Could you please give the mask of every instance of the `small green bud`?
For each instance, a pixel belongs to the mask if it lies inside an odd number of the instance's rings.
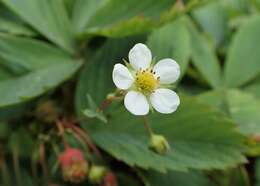
[[[150,143],[150,148],[156,152],[160,154],[165,154],[170,148],[169,144],[165,137],[161,135],[158,135],[154,134],[151,136]]]
[[[113,93],[109,93],[106,98],[108,100],[113,100],[115,98],[115,94]]]
[[[97,184],[101,183],[107,171],[107,169],[106,168],[102,166],[92,165],[89,172],[89,181],[92,183]]]

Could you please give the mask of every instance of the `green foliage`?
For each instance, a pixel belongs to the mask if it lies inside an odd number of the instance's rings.
[[[171,171],[166,174],[162,174],[155,172],[151,172],[146,175],[145,176],[148,182],[146,185],[149,186],[162,186],[160,185],[168,186],[173,186],[171,185],[178,186],[184,186],[182,185],[189,186],[214,186],[214,185],[208,177],[207,179],[206,175],[203,175],[203,173],[192,171],[187,173],[181,172]]]
[[[249,134],[260,134],[260,130],[259,126],[260,118],[259,112],[260,104],[260,100],[253,96],[254,95],[244,93],[241,91],[231,90],[233,91],[229,91],[227,97],[229,108],[230,113],[232,118],[236,121],[240,128],[242,133]]]
[[[89,118],[96,118],[105,123],[107,123],[107,121],[106,117],[103,113],[103,111],[99,111],[98,108],[98,107],[89,94],[87,96],[88,104],[90,107],[89,109],[85,109],[83,112],[84,115]]]
[[[80,62],[76,60],[71,59],[69,55],[53,47],[41,42],[29,39],[25,39],[12,37],[5,35],[1,35],[0,38],[1,42],[0,47],[0,55],[3,60],[3,65],[16,72],[23,73],[23,75],[11,79],[7,79],[0,82],[1,91],[0,94],[2,98],[0,102],[0,107],[8,106],[14,104],[26,101],[47,91],[51,89],[65,80],[71,76],[80,66]],[[15,69],[12,68],[15,66]]]
[[[86,178],[80,185],[93,185],[85,173],[81,175],[82,162],[68,166],[62,166],[64,162],[58,156],[69,147],[79,150],[73,160],[85,160],[87,173],[93,166],[102,166],[106,172],[99,185],[115,186],[116,178],[119,186],[255,186],[260,185],[259,173],[260,137],[260,49],[260,29],[259,4],[258,0],[221,0],[217,1],[201,0],[102,0],[0,0],[0,185],[8,186],[39,185],[78,185],[75,183],[66,183],[70,180],[77,182],[80,178],[75,176],[82,176]],[[146,43],[151,50],[155,62],[165,58],[172,58],[180,65],[181,77],[174,86],[181,100],[180,105],[176,112],[166,115],[153,111],[145,118],[132,115],[123,107],[124,91],[116,89],[112,79],[113,66],[117,63],[127,63],[129,50],[137,43]],[[148,147],[152,133],[163,136],[171,146],[165,154],[158,154]],[[78,174],[72,174],[75,169]]]
[[[0,52],[1,62],[5,66],[11,70],[16,67],[16,69],[24,69],[22,70],[27,71],[39,70],[46,67],[50,65],[55,65],[61,63],[66,63],[73,60],[69,55],[61,50],[50,45],[46,43],[33,39],[16,37],[4,34],[0,34]]]
[[[257,97],[260,98],[260,79],[257,79],[256,81],[245,88],[245,90],[253,94]]]
[[[73,21],[77,31],[81,37],[91,34],[103,35],[110,37],[119,37],[146,32],[146,31],[150,30],[160,22],[160,18],[162,14],[170,10],[171,6],[173,6],[175,1],[173,0],[163,0],[159,1],[155,0],[145,0],[141,1],[137,0],[129,0],[125,1],[115,0],[99,0],[97,1],[93,0],[87,1],[81,0],[77,0],[74,9],[73,17]]]
[[[188,32],[187,28],[183,19],[181,19],[167,24],[159,29],[157,29],[151,34],[150,35],[147,41],[147,43],[150,48],[153,52],[154,58],[155,56],[156,61],[165,58],[170,57],[176,60],[180,66],[181,70],[182,76],[184,75],[189,62],[191,45],[190,36]]]
[[[200,169],[223,168],[232,166],[238,162],[244,162],[245,160],[239,152],[244,138],[234,131],[234,125],[224,117],[205,106],[198,103],[192,99],[186,97],[182,97],[182,105],[176,113],[172,115],[162,117],[156,113],[150,120],[154,130],[166,136],[170,143],[171,149],[165,156],[158,155],[151,151],[147,148],[148,138],[142,128],[138,127],[142,122],[141,118],[136,118],[127,113],[123,110],[116,112],[107,126],[99,125],[91,125],[87,128],[90,130],[94,140],[103,148],[114,156],[132,166],[136,165],[145,168],[151,168],[155,170],[164,171],[168,169],[175,170],[184,170],[188,168]],[[217,121],[213,118],[219,118]],[[212,124],[209,127],[208,123]]]
[[[17,35],[34,36],[36,35],[36,31],[35,33],[30,27],[26,26],[24,22],[11,12],[5,8],[4,7],[1,3],[0,6],[0,32],[5,32]]]
[[[203,35],[201,35],[195,27],[195,25],[189,20],[185,20],[187,21],[187,25],[190,32],[192,46],[191,51],[191,55],[192,61],[194,65],[199,71],[210,85],[215,88],[220,86],[221,82],[221,77],[220,66],[216,55],[215,54],[212,46]]]
[[[225,68],[225,82],[228,87],[237,87],[243,85],[256,77],[260,73],[259,52],[259,48],[258,44],[260,43],[259,39],[260,25],[260,16],[254,16],[248,20],[248,22],[243,25],[234,37],[234,38],[229,51]]]
[[[70,52],[74,52],[74,46],[72,29],[70,25],[69,19],[67,14],[62,0],[58,0],[54,1],[50,0],[39,1],[29,0],[22,1],[18,0],[3,0],[3,3],[16,13],[29,24],[42,34],[53,42]]]
[[[220,2],[211,2],[213,3],[206,4],[206,5],[195,10],[192,14],[206,33],[207,33],[213,38],[215,46],[216,45],[220,45],[224,40],[227,35],[228,29],[227,15],[227,11],[225,10],[223,4],[222,6]]]
[[[232,131],[232,123],[228,122],[222,115],[223,119],[214,124],[213,118],[218,116],[219,114],[202,105],[191,99],[187,98],[183,98],[182,106],[176,114],[172,116],[162,118],[158,115],[151,118],[151,122],[156,130],[164,134],[169,133],[167,137],[169,140],[172,136],[172,151],[164,158],[153,153],[147,147],[148,139],[144,137],[144,131],[140,128],[138,123],[142,123],[142,120],[132,117],[123,110],[119,112],[114,116],[112,114],[112,120],[108,122],[107,126],[95,124],[95,122],[88,127],[95,141],[103,148],[114,156],[130,165],[137,165],[146,168],[150,167],[156,170],[163,171],[167,169],[180,170],[184,170],[187,168],[199,168],[206,169],[230,166],[235,162],[229,161],[232,159],[236,161],[245,161],[240,155],[235,146],[241,144],[243,138],[234,133],[232,138],[235,143],[229,144],[224,148],[224,144],[219,141],[222,140],[231,142],[231,139],[224,139],[225,134],[224,131]],[[81,76],[83,85],[79,84],[78,91],[78,111],[87,107],[81,103],[86,99],[85,94],[86,91],[92,95],[95,100],[101,101],[109,91],[106,93],[112,80],[110,75],[112,71],[113,61],[120,59],[121,53],[124,53],[123,48],[128,44],[127,40],[110,40],[104,47],[98,55],[94,57],[97,61],[90,66]],[[227,159],[223,162],[223,156],[219,162],[216,156],[213,163],[211,160],[215,155],[214,148],[210,146],[218,146],[218,143],[222,144],[222,153],[226,148],[225,156]],[[103,57],[112,61],[109,68],[101,68],[101,63],[108,63],[99,59]],[[215,139],[209,131],[216,132],[216,130],[220,130],[219,134],[224,136],[216,136],[215,142],[209,139]],[[197,152],[192,148],[189,154],[187,146],[193,147],[198,145]],[[89,80],[96,77],[102,79],[95,83]],[[181,135],[188,129],[190,136],[185,136]],[[197,122],[198,127],[194,122],[195,118],[203,118],[203,119]],[[121,49],[122,52],[114,49],[113,44]],[[202,139],[201,133],[208,134]],[[210,123],[212,128],[205,127]],[[225,137],[232,137],[230,133]],[[191,119],[187,116],[191,113]],[[231,129],[221,128],[225,126]],[[191,130],[197,128],[200,131]],[[230,159],[227,154],[234,158]],[[196,105],[193,108],[189,105]],[[201,158],[204,163],[200,162]],[[221,123],[225,123],[222,127]],[[192,156],[188,156],[191,152]],[[202,159],[203,154],[206,155]],[[105,47],[110,45],[110,48]],[[127,140],[127,145],[124,144]],[[208,120],[204,117],[207,116]],[[89,126],[84,124],[83,126]],[[196,142],[192,142],[194,139]]]
[[[0,86],[1,90],[0,95],[1,96],[0,107],[3,107],[27,101],[35,97],[40,95],[56,86],[66,80],[75,73],[75,72],[79,67],[81,63],[72,63],[70,62],[68,63],[55,64],[45,68],[31,72],[23,76],[3,81],[0,82]]]

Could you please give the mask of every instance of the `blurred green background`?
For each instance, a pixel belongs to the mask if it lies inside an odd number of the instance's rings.
[[[89,166],[102,165],[113,174],[120,186],[260,186],[260,105],[260,0],[0,0],[0,186],[27,186],[46,185],[50,186],[87,185],[117,186],[106,177],[102,177],[100,183],[95,183],[85,174],[86,179],[79,184],[70,183],[63,179],[58,157],[64,150],[64,139],[71,147],[81,149]],[[153,113],[149,115],[149,121],[154,131],[165,136],[171,145],[170,151],[163,155],[157,154],[148,148],[149,137],[145,132],[142,118],[132,116],[124,109],[120,100],[101,113],[95,111],[107,95],[115,90],[112,80],[112,70],[115,63],[123,63],[123,59],[127,59],[128,53],[135,43],[146,43],[151,50],[155,59],[174,58],[181,67],[181,79],[174,86],[181,98],[181,104],[176,113],[168,115]],[[83,113],[86,108],[92,110],[91,116]],[[60,129],[58,123],[62,123],[64,131]]]

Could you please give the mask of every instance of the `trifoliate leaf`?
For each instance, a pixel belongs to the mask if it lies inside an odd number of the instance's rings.
[[[221,84],[221,71],[218,59],[214,51],[213,47],[207,40],[198,30],[192,22],[188,19],[186,19],[187,25],[190,32],[192,47],[191,58],[194,65],[206,80],[209,84],[211,87],[216,88],[220,86]]]
[[[260,52],[259,50],[260,46],[260,39],[259,35],[260,31],[260,16],[253,16],[244,24],[234,36],[233,41],[231,44],[226,61],[224,74],[226,85],[229,87],[238,87],[245,84],[251,80],[257,77],[260,73],[260,62],[259,64]]]

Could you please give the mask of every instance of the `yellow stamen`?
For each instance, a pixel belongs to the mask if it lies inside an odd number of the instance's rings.
[[[147,69],[145,70],[141,70],[138,72],[136,74],[135,84],[137,89],[143,93],[146,94],[152,93],[158,86],[159,82],[159,78],[157,78],[153,75],[155,74],[151,69]]]

